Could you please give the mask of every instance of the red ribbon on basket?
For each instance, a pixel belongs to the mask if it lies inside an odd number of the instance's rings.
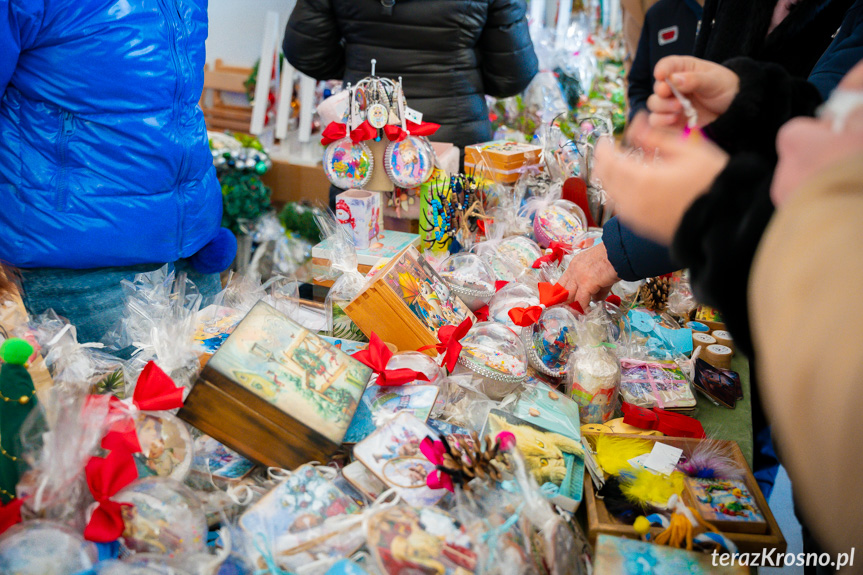
[[[624,415],[623,422],[645,430],[655,430],[672,437],[701,438],[706,437],[702,424],[694,418],[681,414],[667,411],[656,407],[649,409],[623,402],[621,408]]]
[[[571,253],[572,249],[570,244],[562,242],[552,242],[546,252],[546,254],[536,259],[531,268],[538,269],[544,264],[555,264],[559,265],[567,254]]]
[[[453,371],[458,361],[462,348],[460,341],[468,332],[473,324],[472,320],[468,317],[457,326],[448,325],[441,327],[438,331],[438,337],[439,343],[432,345],[422,347],[417,351],[422,351],[430,349],[434,349],[440,354],[444,354],[444,364],[449,372]]]
[[[85,468],[87,484],[96,502],[95,507],[84,531],[85,540],[103,543],[114,541],[122,535],[124,528],[122,508],[131,504],[114,501],[110,498],[139,477],[132,454],[123,450],[112,450],[107,457],[91,457]]]
[[[368,349],[355,352],[352,357],[372,369],[378,376],[375,384],[382,386],[397,386],[419,380],[424,381],[429,381],[425,374],[408,368],[402,368],[391,370],[385,369],[393,354],[383,341],[373,332],[371,335]]]
[[[518,326],[525,327],[535,324],[539,319],[544,309],[551,306],[563,303],[568,299],[568,291],[563,287],[558,284],[552,284],[545,282],[540,282],[538,286],[540,297],[540,305],[523,308],[519,307],[512,308],[508,314],[511,320]]]

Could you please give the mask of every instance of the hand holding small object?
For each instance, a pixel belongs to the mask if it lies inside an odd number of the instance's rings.
[[[594,173],[602,182],[605,190],[615,201],[619,218],[638,233],[664,244],[669,245],[686,211],[695,199],[707,191],[728,162],[728,155],[706,138],[681,138],[679,134],[648,127],[644,121],[633,124],[629,134],[632,140],[646,149],[660,152],[661,160],[646,164],[640,157],[623,153],[606,140],[597,144]]]
[[[724,66],[689,56],[670,56],[660,60],[654,70],[654,94],[650,96],[647,103],[650,114],[650,124],[654,127],[676,127],[682,129],[693,119],[697,119],[697,127],[701,128],[714,121],[728,109],[739,91],[739,78],[734,72]]]

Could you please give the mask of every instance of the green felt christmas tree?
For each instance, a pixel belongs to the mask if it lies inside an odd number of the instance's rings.
[[[33,353],[33,347],[23,339],[9,338],[0,345],[0,383],[0,499],[5,504],[13,499],[19,478],[19,464],[20,450],[19,431],[26,418],[37,403],[34,385],[26,366],[28,359]]]

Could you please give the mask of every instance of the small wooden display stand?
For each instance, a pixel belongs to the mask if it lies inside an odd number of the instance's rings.
[[[228,92],[246,94],[246,88],[244,83],[253,71],[249,68],[225,66],[221,59],[217,59],[212,68],[205,64],[204,73],[204,88],[200,104],[204,114],[207,128],[212,131],[223,131],[227,130],[249,134],[253,108],[224,104],[221,92]],[[212,91],[212,105],[207,105],[207,91]]]

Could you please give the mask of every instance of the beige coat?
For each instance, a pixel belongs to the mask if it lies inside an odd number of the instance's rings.
[[[793,483],[794,492],[810,528],[823,546],[835,552],[850,552],[852,547],[863,550],[863,439],[860,434],[863,411],[863,217],[863,154],[840,162],[809,181],[780,207],[765,233],[754,262],[749,287],[749,301],[754,344],[759,358],[758,373],[765,409],[773,425],[779,451]]]

